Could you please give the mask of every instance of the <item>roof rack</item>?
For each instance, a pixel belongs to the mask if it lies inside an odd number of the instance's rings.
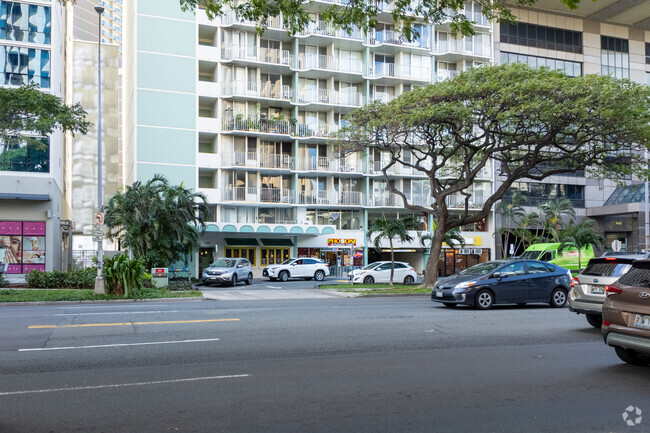
[[[603,254],[599,257],[610,257],[633,256],[641,256],[643,258],[650,258],[650,252],[634,251],[620,251],[616,252],[612,251],[608,251]]]

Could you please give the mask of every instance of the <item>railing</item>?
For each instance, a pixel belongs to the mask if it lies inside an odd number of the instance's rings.
[[[439,70],[436,75],[436,81],[442,81],[453,78],[459,74],[460,74],[460,71],[448,70]]]
[[[421,66],[412,66],[389,63],[377,63],[373,65],[369,65],[368,72],[368,76],[372,78],[387,77],[395,77],[420,80],[430,80],[430,68]]]
[[[256,201],[257,189],[256,187],[242,187],[226,186],[223,192],[223,201]]]
[[[341,192],[321,190],[316,192],[308,193],[301,192],[298,196],[298,200],[299,204],[309,204],[332,205],[359,206],[363,205],[363,194],[359,191],[345,191]]]
[[[359,28],[355,26],[348,32],[342,29],[337,28],[333,23],[321,20],[309,23],[299,34],[302,36],[315,35],[320,35],[327,36],[350,39],[355,39],[362,40],[363,34]]]
[[[284,50],[264,48],[258,48],[257,46],[241,45],[232,45],[229,47],[223,47],[221,51],[222,59],[225,60],[248,60],[274,64],[291,65],[291,55],[289,50]]]
[[[447,196],[445,201],[448,208],[465,208],[465,196],[460,195],[456,196],[457,195]],[[478,198],[471,196],[468,203],[469,208],[479,208],[483,206],[486,201],[482,198]]]
[[[306,138],[307,137],[311,137],[330,138],[334,137],[336,133],[340,128],[337,124],[325,125],[301,124],[297,124],[292,134],[293,136]]]
[[[236,16],[235,11],[229,11],[220,17],[221,26],[228,26],[234,24],[241,24],[255,26],[258,24],[253,21],[244,19]],[[268,17],[266,24],[267,29],[277,29],[286,30],[283,24],[282,19],[282,15],[274,17]]]
[[[361,92],[351,92],[347,91],[343,92],[326,89],[309,89],[305,90],[299,91],[296,98],[295,103],[312,103],[335,104],[354,106],[361,106],[362,104],[363,96]]]
[[[372,30],[366,42],[371,45],[390,44],[413,47],[418,48],[429,49],[432,47],[429,39],[420,37],[418,40],[409,41],[405,38],[400,33],[393,30],[380,30],[382,31]]]
[[[293,68],[301,70],[318,69],[356,73],[362,73],[362,65],[360,61],[354,61],[330,55],[322,55],[302,53],[295,57],[292,63]]]
[[[456,39],[444,40],[437,40],[435,47],[435,54],[440,55],[448,53],[457,53],[465,55],[471,55],[483,57],[491,57],[491,48],[488,37],[481,38],[481,42],[476,42],[473,37],[468,41],[466,37],[465,40]]]
[[[295,158],[288,154],[267,154],[263,153],[259,155],[259,167],[270,168],[276,168],[280,169],[293,170],[295,167]]]
[[[370,205],[381,207],[403,207],[404,203],[402,198],[400,195],[392,193],[382,193],[384,194],[371,195],[370,200]],[[433,199],[431,196],[423,194],[415,194],[405,194],[408,204],[412,205],[429,207],[433,203]]]
[[[293,191],[288,189],[280,188],[260,188],[260,202],[269,203],[293,203]]]
[[[290,134],[291,130],[292,130],[290,122],[284,120],[280,120],[257,118],[252,118],[234,117],[230,116],[222,118],[222,129],[226,131],[256,131],[268,133],[283,134]]]
[[[242,96],[261,97],[280,100],[291,100],[292,92],[291,86],[283,85],[279,82],[273,83],[269,82],[239,81],[233,81],[231,82],[223,82],[219,84],[220,88],[220,93],[222,97],[231,96]]]
[[[395,95],[381,94],[377,94],[379,95],[374,95],[369,97],[369,102],[371,103],[375,101],[379,101],[383,103],[387,103],[395,99]]]

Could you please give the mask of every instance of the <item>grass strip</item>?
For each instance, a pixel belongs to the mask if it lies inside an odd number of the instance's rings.
[[[87,289],[31,289],[17,290],[7,289],[5,290],[0,290],[0,302],[37,302],[60,301],[108,300],[125,299],[120,295],[94,295],[93,290]],[[185,297],[202,297],[201,291],[170,291],[162,289],[145,289],[135,297],[130,299],[180,298]]]
[[[320,289],[335,289],[342,292],[370,294],[420,294],[431,293],[431,289],[422,287],[417,285],[412,285],[396,284],[391,287],[386,284],[357,284],[353,285],[349,284],[332,284],[328,285],[321,285]]]

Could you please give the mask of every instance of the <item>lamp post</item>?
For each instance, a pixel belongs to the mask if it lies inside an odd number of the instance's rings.
[[[97,124],[98,144],[98,198],[97,200],[99,213],[103,210],[103,199],[102,170],[103,165],[102,158],[102,100],[101,95],[102,91],[101,74],[101,17],[104,11],[104,6],[98,5],[94,8],[98,15],[98,120]],[[105,290],[103,274],[103,237],[100,237],[98,243],[98,270],[95,282],[94,294],[104,294]]]

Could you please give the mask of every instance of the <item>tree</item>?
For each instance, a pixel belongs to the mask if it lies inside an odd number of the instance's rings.
[[[422,23],[435,24],[450,20],[452,33],[473,34],[471,18],[462,13],[453,13],[449,11],[463,10],[468,0],[419,0],[415,2],[408,0],[385,1],[347,0],[341,5],[324,6],[300,0],[265,1],[252,0],[180,0],[181,8],[186,11],[193,11],[201,4],[210,20],[223,15],[231,9],[240,17],[256,23],[260,32],[265,29],[271,17],[281,17],[284,26],[290,35],[298,33],[316,19],[310,13],[318,12],[320,20],[330,22],[335,26],[347,30],[357,27],[366,31],[376,27],[378,23],[378,15],[388,9],[395,23],[399,23],[399,30],[406,39],[412,40],[419,35],[418,24]],[[510,2],[503,0],[472,0],[485,17],[491,21],[515,21],[510,8],[518,6],[535,4],[538,0],[517,0]],[[561,0],[568,9],[577,9],[580,0]],[[389,4],[388,8],[380,8],[385,4]]]
[[[399,183],[385,182],[389,191],[401,197],[407,209],[432,214],[436,223],[430,257],[439,257],[445,233],[454,228],[477,222],[487,217],[493,205],[502,198],[515,181],[525,178],[540,181],[552,175],[589,169],[591,174],[618,179],[644,166],[640,163],[644,150],[650,145],[650,88],[624,80],[592,75],[570,78],[560,72],[547,69],[534,69],[522,64],[473,68],[458,75],[454,78],[404,93],[387,104],[377,102],[357,109],[348,115],[346,125],[341,131],[341,143],[348,146],[349,151],[365,151],[377,149],[386,155],[386,162],[381,170],[388,181],[388,171],[397,164],[420,172],[428,178],[430,198],[425,202],[409,202],[410,198],[398,189]],[[499,182],[470,213],[470,201],[474,180],[489,164],[495,164]],[[437,276],[438,260],[430,260],[427,265],[425,285],[432,286]],[[459,217],[450,211],[448,202],[457,204],[460,199],[464,204]]]
[[[518,191],[513,191],[510,197],[510,200],[501,200],[498,205],[499,212],[505,219],[503,226],[498,230],[499,234],[504,241],[502,247],[502,257],[508,257],[508,249],[509,237],[514,231],[513,226],[515,223],[524,213],[523,207],[521,205],[527,203],[527,197],[522,193]]]
[[[63,103],[62,99],[52,94],[41,92],[38,85],[32,83],[16,88],[0,88],[0,150],[2,154],[0,161],[0,168],[24,171],[46,171],[44,164],[49,164],[49,154],[48,141],[43,139],[59,129],[65,132],[86,134],[90,125],[86,120],[87,113],[79,103],[70,106]]]
[[[579,271],[581,271],[581,253],[583,249],[589,246],[602,246],[604,243],[604,238],[597,233],[598,226],[596,221],[591,219],[585,219],[580,223],[576,225],[572,219],[566,227],[562,230],[559,238],[562,243],[558,249],[560,251],[570,248],[576,247],[578,250],[578,257]]]
[[[168,266],[192,252],[193,247],[198,246],[199,233],[204,228],[204,221],[208,211],[205,196],[200,193],[194,193],[182,186],[170,186],[168,180],[163,175],[156,175],[145,183],[136,181],[123,192],[118,192],[109,200],[105,216],[105,223],[110,230],[109,238],[120,240],[122,247],[130,249],[135,257],[143,260],[148,268],[160,265]]]
[[[375,248],[379,253],[381,250],[381,240],[384,239],[388,240],[391,254],[391,262],[390,285],[393,286],[394,266],[394,256],[393,239],[397,238],[402,242],[410,242],[414,240],[408,233],[408,231],[418,230],[420,226],[413,217],[409,215],[403,218],[388,220],[385,216],[372,220],[367,235],[369,240],[372,235],[376,235],[373,242]]]
[[[572,202],[567,198],[560,198],[543,203],[540,207],[545,216],[547,229],[552,235],[555,242],[560,242],[560,233],[563,225],[562,218],[564,216],[569,216],[575,218],[576,214]]]
[[[526,248],[537,239],[537,235],[531,232],[530,227],[538,225],[539,214],[535,212],[525,212],[517,221],[513,233],[517,239],[517,242],[514,250],[518,252],[520,247]]]

